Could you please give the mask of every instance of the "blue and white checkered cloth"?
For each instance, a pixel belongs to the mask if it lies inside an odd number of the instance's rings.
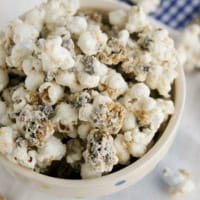
[[[192,19],[196,14],[200,14],[200,0],[161,0],[160,6],[158,8],[155,12],[156,13],[151,14],[151,16],[170,27],[176,29],[180,29],[185,27]],[[121,0],[129,3],[131,2],[128,0]],[[146,1],[150,1],[152,0],[148,0]]]

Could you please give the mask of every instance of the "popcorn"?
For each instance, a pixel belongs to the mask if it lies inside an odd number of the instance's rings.
[[[108,102],[104,104],[99,104],[95,101],[98,96],[97,96],[94,101],[95,108],[95,112],[96,113],[92,114],[92,122],[95,126],[99,128],[107,131],[111,134],[117,134],[119,131],[121,129],[124,118],[124,109],[120,104],[112,102]]]
[[[6,155],[12,153],[14,146],[14,141],[13,132],[12,128],[8,127],[3,127],[1,128],[0,129],[0,151],[1,153]]]
[[[6,58],[6,62],[8,66],[12,68],[17,68],[20,72],[22,69],[22,64],[24,60],[25,59],[33,53],[36,47],[35,46],[32,41],[28,41],[30,40],[26,41],[23,41],[19,43],[18,43],[13,47],[11,51],[11,55],[10,56]]]
[[[41,168],[45,168],[49,166],[53,161],[57,160],[61,160],[64,156],[66,152],[66,146],[63,144],[62,144],[60,140],[53,136],[47,141],[46,145],[38,150],[38,154],[36,158],[37,158],[37,163]]]
[[[83,87],[84,88],[94,88],[98,86],[99,82],[99,80],[100,80],[98,76],[94,75],[89,75],[89,74],[84,72],[80,72],[78,75],[78,80],[79,78],[80,83]]]
[[[24,110],[22,110],[18,118],[17,119],[17,124],[19,128],[24,135],[24,136],[27,140],[32,146],[41,147],[43,147],[50,137],[54,134],[54,130],[52,122],[45,116],[45,114],[40,111],[36,110],[36,111],[33,110],[29,107],[25,107]]]
[[[32,56],[27,57],[23,62],[22,65],[23,72],[26,73],[24,74],[28,76],[29,75],[33,72],[38,72],[42,73],[42,64],[40,59],[39,61],[39,59]]]
[[[136,120],[136,116],[134,115],[135,114],[129,111],[126,111],[125,113],[124,122],[123,120],[123,125],[122,129],[125,131],[130,130],[134,128],[136,128],[137,125]]]
[[[46,39],[48,40],[40,39],[39,41],[40,47],[42,51],[40,56],[42,61],[43,70],[46,71],[52,71],[54,72],[58,70],[59,69],[65,70],[73,67],[74,65],[74,61],[70,52],[66,49],[61,46],[62,42],[62,41],[61,37],[54,37],[56,38]]]
[[[87,103],[91,103],[92,99],[91,91],[87,90],[89,91],[84,91],[77,94],[74,94],[74,97],[73,95],[72,93],[72,100],[73,102],[73,98],[75,98],[75,107],[79,108],[87,104]]]
[[[142,157],[151,147],[154,142],[154,138],[158,132],[162,132],[165,124],[174,112],[174,104],[172,96],[173,83],[176,78],[178,62],[173,42],[169,37],[167,32],[150,25],[142,10],[135,6],[126,11],[122,10],[114,10],[106,14],[97,11],[89,10],[79,11],[79,0],[49,0],[10,23],[4,31],[0,32],[0,90],[1,94],[0,105],[0,152],[12,162],[31,169],[40,173],[67,178],[74,178],[81,177],[85,179],[95,178],[110,173],[120,165],[128,165],[136,158]],[[194,33],[199,32],[194,27]]]
[[[25,86],[27,90],[32,91],[36,91],[44,81],[44,74],[39,72],[33,72],[27,76],[25,82]]]
[[[119,41],[119,43],[124,46],[126,46],[128,42],[129,38],[129,33],[125,28],[123,31],[122,29],[119,33],[119,37],[118,35]]]
[[[183,194],[188,193],[194,190],[195,189],[195,185],[191,178],[189,173],[184,169],[179,169],[178,171],[174,171],[168,168],[167,168],[163,170],[163,178],[165,182],[169,187],[169,190],[172,195],[177,196]]]
[[[84,151],[83,156],[86,164],[88,164],[98,172],[100,173],[107,172],[111,171],[114,165],[118,162],[118,158],[116,156],[116,151],[114,147],[113,140],[113,139],[108,133],[93,129],[89,134],[87,138],[87,142],[88,140],[86,151]]]
[[[77,92],[82,90],[84,88],[78,83],[76,75],[74,72],[64,71],[59,71],[56,75],[55,77],[56,83],[60,85],[69,87],[72,93],[73,92]]]
[[[165,97],[169,97],[169,93],[171,86],[177,75],[176,67],[178,64],[177,56],[175,51],[173,42],[168,36],[167,31],[160,29],[155,29],[155,30],[149,27],[138,34],[139,39],[136,41],[139,46],[129,47],[133,49],[132,56],[129,56],[128,60],[124,62],[121,66],[122,71],[131,77],[134,76],[137,81],[144,82],[152,89],[155,90],[156,88],[161,95]]]
[[[117,38],[112,38],[108,40],[107,45],[106,47],[102,48],[102,50],[98,53],[98,57],[101,62],[107,65],[116,65],[126,60],[126,51],[123,45],[121,45],[120,40],[119,42]]]
[[[90,26],[88,31],[82,33],[80,36],[77,44],[83,52],[84,54],[89,55],[95,55],[99,50],[102,47],[106,44],[107,39],[107,35],[101,32],[101,30],[96,26]]]
[[[106,76],[104,82],[103,80],[99,88],[104,91],[104,93],[111,97],[112,99],[116,99],[117,98],[121,95],[123,95],[128,88],[128,86],[126,82],[123,78],[121,74],[116,72],[113,70],[109,70],[109,71]]]
[[[29,40],[30,41],[34,41],[38,38],[39,34],[39,31],[33,26],[29,24],[27,24],[20,20],[17,20],[16,22],[15,20],[13,24],[11,24],[13,31],[13,40],[16,44],[19,43]]]
[[[55,111],[55,115],[53,119],[52,120],[55,125],[56,123],[56,126],[59,132],[62,133],[67,136],[74,138],[76,138],[77,135],[76,126],[78,122],[78,114],[75,108],[73,108],[70,104],[62,103],[58,105],[57,104]]]
[[[81,177],[84,179],[92,179],[97,178],[102,176],[101,172],[99,172],[94,168],[88,164],[82,164],[81,167]]]
[[[100,79],[101,82],[105,77],[108,72],[109,71],[107,66],[102,63],[94,57],[93,58],[94,62],[93,63],[94,70],[96,75],[98,75]]]
[[[120,101],[125,107],[127,110],[131,111],[132,115],[136,117],[137,121],[137,124],[142,127],[146,130],[157,131],[162,123],[167,119],[169,115],[171,115],[174,111],[174,107],[172,101],[158,99],[156,100],[151,97],[149,97],[150,93],[150,91],[146,85],[142,83],[141,83],[133,85],[128,91],[127,91],[125,95]],[[128,121],[124,122],[128,124]],[[134,122],[132,125],[134,126]]]
[[[38,30],[36,31],[40,32],[42,29],[44,21],[45,13],[44,9],[39,8],[36,8],[32,9],[32,10],[25,14],[24,19],[25,23],[33,26]]]
[[[60,1],[55,0],[51,0],[44,6],[45,12],[45,21],[49,26],[49,28],[53,28],[55,26],[59,25],[61,19],[69,15],[73,15],[76,13],[80,6],[80,4],[78,0],[58,0]]]
[[[114,144],[117,152],[117,156],[119,160],[118,162],[120,163],[118,164],[125,165],[129,164],[130,160],[130,154],[128,150],[128,148],[126,142],[124,138],[124,135],[120,134],[118,134],[114,141]]]
[[[46,82],[44,83],[40,86],[39,91],[41,98],[44,103],[52,105],[56,104],[59,100],[61,100],[64,94],[63,88],[59,85],[53,82]]]
[[[124,108],[118,103],[112,102],[112,101],[109,97],[97,94],[94,97],[93,104],[86,104],[82,106],[79,110],[79,119],[86,122],[90,122],[92,126],[98,128],[107,132],[111,134],[117,134],[120,130],[122,127],[123,122],[124,118]]]
[[[127,19],[127,12],[123,10],[116,10],[109,13],[109,21],[112,25],[117,26],[121,28],[125,26]]]
[[[68,15],[65,12],[63,5],[61,5],[61,1],[52,0],[50,1],[46,4],[44,4],[44,10],[45,14],[44,19],[44,24],[45,22],[48,26],[47,25],[47,30],[52,29],[58,25],[59,25],[61,18],[65,16],[66,15]],[[58,11],[59,9],[59,13]]]
[[[125,141],[127,142],[127,147],[130,154],[135,157],[141,157],[146,153],[148,145],[149,145],[151,141],[154,136],[154,134],[150,133],[146,133],[140,132],[137,128],[135,129],[131,129],[133,130],[124,133],[125,137]]]
[[[93,111],[93,106],[90,104],[86,104],[82,106],[79,110],[79,119],[86,122],[91,120],[91,116]]]
[[[65,9],[65,13],[67,13],[69,15],[74,15],[80,7],[80,5],[79,0],[61,0],[61,4],[64,8]]]
[[[79,136],[82,140],[86,140],[87,138],[87,136],[91,129],[91,125],[88,123],[81,123],[78,127],[77,131]]]
[[[87,31],[83,33],[82,33],[79,38],[78,43],[78,45],[83,52],[84,54],[89,55],[95,55],[97,53],[98,49],[98,44],[97,40],[93,34],[91,32]]]
[[[144,12],[139,7],[135,6],[134,6],[129,10],[128,15],[128,20],[126,24],[126,29],[131,33],[143,31],[148,24],[148,19],[147,21],[146,16]]]
[[[77,35],[75,36],[79,36],[79,35],[87,30],[87,22],[85,18],[83,17],[76,16],[71,18],[70,16],[67,20],[67,28],[70,32],[71,33]]]

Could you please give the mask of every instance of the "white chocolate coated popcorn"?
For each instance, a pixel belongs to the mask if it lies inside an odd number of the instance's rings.
[[[148,25],[148,21],[147,21],[145,13],[144,14],[143,10],[136,6],[135,6],[131,8],[128,13],[128,22],[126,24],[126,28],[130,33],[143,31],[144,28]]]
[[[77,132],[75,126],[78,122],[78,114],[75,108],[73,108],[70,104],[62,103],[57,105],[55,111],[55,115],[53,119],[52,119],[58,130],[60,132],[70,137],[74,138],[77,136]]]
[[[81,165],[81,177],[84,179],[92,179],[97,178],[102,176],[101,172],[98,171],[94,168],[88,164],[86,163],[85,163]]]
[[[105,94],[106,94],[112,98],[112,99],[116,99],[117,98],[121,95],[123,95],[128,88],[128,86],[126,82],[120,73],[117,73],[117,72],[113,70],[109,70],[103,81],[101,81],[101,85],[100,88],[101,90],[101,86]]]
[[[64,94],[63,88],[59,85],[54,82],[46,82],[41,85],[40,84],[39,92],[42,98],[42,101],[45,103],[52,105],[56,104],[63,96]]]
[[[17,120],[17,124],[20,130],[24,135],[24,136],[31,145],[32,146],[40,147],[44,146],[47,141],[54,133],[54,128],[52,123],[47,117],[44,113],[38,110],[33,110],[31,107],[27,106],[21,111],[21,112]]]
[[[100,130],[92,130],[89,134],[87,138],[88,143],[87,146],[86,150],[83,153],[84,161],[98,172],[100,173],[107,172],[111,171],[113,167],[118,161],[118,159],[116,155],[116,151],[114,146],[113,139],[108,133],[99,131]]]
[[[59,37],[55,37],[57,38],[47,39],[49,40],[40,39],[39,42],[42,50],[41,53],[40,57],[41,57],[43,69],[45,71],[55,71],[60,68],[60,69],[65,70],[73,67],[74,65],[74,61],[70,52],[66,49],[61,46],[62,42],[62,39]]]
[[[40,167],[44,168],[50,165],[52,161],[57,160],[61,160],[64,156],[66,152],[66,146],[63,144],[62,144],[60,140],[53,136],[48,140],[48,141],[44,147],[39,149],[38,152],[37,158],[37,162]]]
[[[117,135],[117,136],[114,141],[115,149],[116,147],[117,156],[119,160],[119,162],[121,165],[125,165],[129,164],[130,159],[130,155],[127,144],[125,140],[124,135],[121,134]]]
[[[67,20],[67,28],[70,32],[71,33],[76,35],[77,36],[78,36],[83,32],[87,30],[87,22],[85,18],[83,17],[76,16],[74,17],[69,17]]]
[[[25,23],[19,20],[17,20],[13,26],[12,29],[13,27],[13,39],[16,44],[24,41],[30,40],[35,41],[39,35],[39,31],[33,26]]]
[[[147,19],[144,12],[139,7],[135,6],[126,11],[121,9],[106,13],[90,10],[79,10],[80,4],[78,0],[48,0],[12,22],[0,33],[0,90],[1,94],[0,103],[0,152],[12,162],[50,176],[62,178],[81,178],[85,179],[96,178],[111,173],[121,165],[129,165],[136,159],[142,157],[156,141],[157,132],[161,133],[169,118],[174,113],[173,90],[173,84],[177,76],[177,67],[178,63],[173,41],[169,37],[167,31],[154,27]],[[198,33],[197,29],[193,28],[194,33]]]
[[[163,178],[165,182],[169,187],[169,191],[173,196],[177,196],[183,194],[189,193],[193,191],[195,189],[195,185],[193,181],[190,176],[189,172],[187,170],[183,169],[175,170],[177,171],[173,170],[167,168],[163,170]]]
[[[8,156],[9,159],[12,160],[17,163],[25,167],[32,169],[34,169],[36,164],[36,151],[32,150],[29,150],[28,146],[28,142],[23,138],[21,137],[17,137],[16,139],[16,143],[11,154],[9,155]]]

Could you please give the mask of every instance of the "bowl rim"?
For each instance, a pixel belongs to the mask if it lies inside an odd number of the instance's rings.
[[[45,184],[57,185],[62,187],[66,186],[75,187],[73,188],[82,187],[86,187],[90,186],[91,187],[95,185],[101,185],[106,182],[110,182],[114,180],[120,180],[120,178],[131,173],[135,170],[146,164],[152,160],[165,146],[167,141],[173,138],[175,135],[176,130],[180,122],[181,118],[184,108],[186,89],[185,88],[185,77],[183,69],[179,64],[177,71],[178,71],[178,76],[175,81],[175,113],[170,119],[162,135],[149,151],[142,157],[133,163],[123,168],[118,171],[112,173],[95,179],[64,179],[52,177],[35,172],[30,169],[24,167],[13,163],[7,159],[7,158],[0,154],[0,162],[2,162],[3,166],[8,166],[13,171],[20,174],[29,179],[41,182]],[[131,7],[124,3],[111,0],[92,1],[90,0],[81,0],[81,6],[85,7],[83,4],[89,5],[90,7],[97,6],[101,8],[102,2],[110,3],[116,6],[121,6],[121,9],[127,9]]]

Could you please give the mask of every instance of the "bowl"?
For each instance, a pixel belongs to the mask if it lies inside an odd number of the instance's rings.
[[[178,68],[178,77],[176,80],[174,85],[175,91],[174,100],[175,98],[175,113],[170,119],[164,131],[161,136],[155,144],[144,156],[128,166],[118,171],[102,177],[96,179],[88,180],[67,180],[56,178],[50,177],[34,172],[30,170],[14,164],[9,161],[2,156],[0,156],[0,160],[6,170],[16,177],[20,181],[28,187],[33,187],[51,193],[55,195],[60,196],[67,198],[89,198],[102,196],[110,194],[126,188],[142,179],[146,175],[150,173],[167,152],[173,141],[175,137],[178,126],[180,121],[184,106],[185,92],[185,82],[183,69],[180,65]],[[116,1],[108,0],[81,0],[81,9],[91,9],[100,10],[106,12],[117,9],[129,9],[128,5]]]

